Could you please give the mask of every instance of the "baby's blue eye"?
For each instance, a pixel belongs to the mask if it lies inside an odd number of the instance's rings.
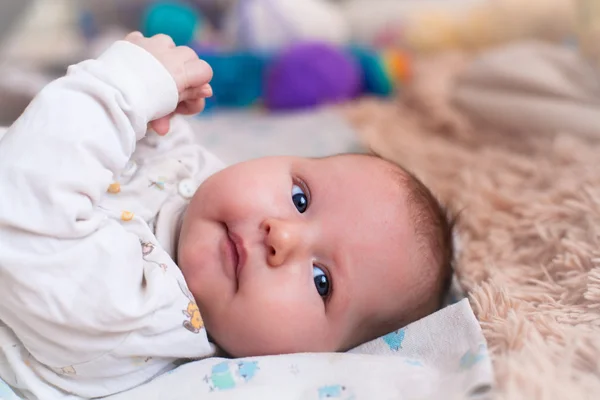
[[[316,266],[313,266],[313,277],[316,288],[320,296],[324,298],[328,296],[330,291],[330,284],[329,279],[326,273],[320,268]]]
[[[292,188],[292,200],[299,213],[304,213],[308,207],[308,200],[307,196],[302,188],[298,185],[294,184]]]

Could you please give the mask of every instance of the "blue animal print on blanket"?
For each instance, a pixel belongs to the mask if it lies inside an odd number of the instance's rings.
[[[422,361],[418,360],[410,359],[405,359],[404,361],[406,365],[409,365],[415,367],[422,367],[424,366]]]
[[[232,389],[236,387],[240,384],[245,383],[252,379],[255,375],[258,369],[258,362],[254,361],[224,361],[217,364],[212,367],[210,376],[205,376],[204,381],[208,383],[210,391]]]
[[[256,372],[258,369],[258,363],[255,361],[251,362],[242,362],[238,363],[239,370],[238,371],[240,376],[246,381],[250,380],[251,379],[255,376]]]
[[[479,362],[487,357],[487,349],[485,345],[481,344],[476,351],[469,350],[461,357],[460,361],[460,365],[461,369],[468,369],[472,367]]]
[[[355,398],[351,391],[346,387],[342,385],[329,385],[318,388],[318,396],[319,400],[324,399],[335,399],[350,400],[354,400]]]
[[[383,335],[383,339],[392,351],[397,351],[402,348],[402,342],[404,341],[405,335],[406,330],[403,328],[396,331],[390,333],[384,336]]]

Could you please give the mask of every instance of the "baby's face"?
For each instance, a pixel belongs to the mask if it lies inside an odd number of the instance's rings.
[[[179,241],[178,262],[191,291],[197,300],[206,328],[218,345],[234,356],[244,356],[304,352],[337,351],[349,345],[360,329],[366,329],[365,321],[398,317],[414,298],[413,283],[419,278],[411,258],[417,247],[409,219],[404,190],[390,171],[391,166],[379,159],[359,155],[314,159],[287,157],[262,158],[232,166],[208,178],[197,191],[184,217]]]

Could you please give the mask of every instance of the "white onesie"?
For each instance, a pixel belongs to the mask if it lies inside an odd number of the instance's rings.
[[[24,397],[44,400],[101,397],[135,387],[172,368],[178,360],[202,358],[214,354],[214,346],[208,341],[198,309],[172,256],[178,219],[187,201],[205,178],[224,167],[218,159],[196,144],[184,119],[174,118],[172,131],[164,138],[146,130],[148,122],[173,111],[179,98],[175,82],[161,64],[143,49],[127,42],[118,42],[97,60],[90,60],[71,67],[67,75],[45,87],[0,142],[0,378],[17,388]]]

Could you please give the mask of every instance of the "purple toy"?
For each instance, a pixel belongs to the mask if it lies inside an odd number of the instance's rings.
[[[344,51],[334,46],[323,43],[300,43],[292,46],[275,57],[266,72],[264,100],[267,107],[274,110],[286,110],[310,107],[328,103],[337,103],[353,98],[359,94],[361,89],[361,74],[359,65]]]

